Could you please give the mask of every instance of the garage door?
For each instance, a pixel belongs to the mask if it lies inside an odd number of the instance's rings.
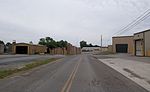
[[[28,54],[28,46],[16,46],[16,54]]]
[[[128,53],[128,44],[116,44],[116,53]]]
[[[136,55],[138,56],[142,56],[142,41],[136,41],[136,47],[135,45],[136,51]]]

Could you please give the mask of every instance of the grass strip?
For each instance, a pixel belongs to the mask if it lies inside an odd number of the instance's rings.
[[[40,61],[36,61],[29,64],[27,64],[23,67],[18,69],[19,68],[5,70],[0,70],[0,79],[2,79],[15,73],[17,73],[23,71],[29,70],[39,66],[47,64],[54,61],[58,60],[58,58],[51,58],[51,59]]]

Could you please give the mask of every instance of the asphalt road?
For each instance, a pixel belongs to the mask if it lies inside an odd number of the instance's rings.
[[[91,56],[87,55],[79,55],[77,56],[70,56],[66,57],[63,59],[53,63],[48,64],[32,70],[23,74],[19,74],[15,76],[1,80],[0,81],[0,92],[148,92],[143,88],[138,85],[122,75],[116,71],[107,66]]]
[[[61,55],[2,55],[4,56],[0,56],[0,69],[17,68],[15,67],[21,66],[28,63],[39,60],[43,60],[51,58],[59,58],[60,56],[60,58],[65,56]]]

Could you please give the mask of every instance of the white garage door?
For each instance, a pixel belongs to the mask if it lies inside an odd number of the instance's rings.
[[[143,45],[142,47],[142,41],[136,41],[136,55],[138,56],[142,56],[142,49]]]

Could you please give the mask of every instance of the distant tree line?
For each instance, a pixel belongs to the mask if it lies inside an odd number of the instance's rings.
[[[0,40],[0,44],[4,44],[4,42]]]
[[[90,43],[89,45],[86,41],[82,41],[81,40],[80,45],[81,48],[86,47],[101,47],[97,45],[93,45]]]
[[[0,39],[0,44],[2,44],[6,46],[13,45],[9,42],[6,43],[6,44],[1,40]]]
[[[48,49],[59,48],[57,47],[63,48],[67,47],[68,42],[63,40],[57,41],[50,37],[44,37],[46,38],[41,38],[39,42],[40,45],[44,45],[48,47]]]
[[[9,42],[8,41],[5,45],[4,41],[0,40],[0,44],[3,44],[4,46],[4,52],[8,53],[7,52],[7,51],[12,44]]]

